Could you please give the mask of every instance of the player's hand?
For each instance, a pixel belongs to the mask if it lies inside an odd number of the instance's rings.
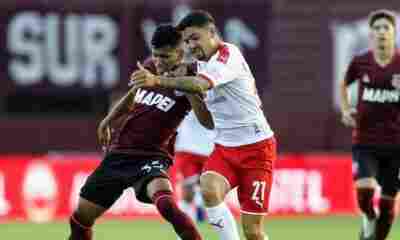
[[[356,110],[353,108],[350,109],[342,111],[342,122],[345,126],[350,127],[356,127],[356,122],[355,120]]]
[[[170,77],[177,77],[186,76],[188,72],[188,65],[186,64],[180,64],[180,65],[173,70],[174,71],[169,72],[167,76]]]
[[[143,87],[153,87],[159,85],[159,80],[158,76],[153,74],[142,66],[138,61],[137,66],[139,69],[131,74],[130,79],[131,83],[129,84],[132,85],[138,84],[142,86]]]
[[[100,123],[97,129],[97,135],[99,143],[104,147],[108,146],[110,144],[111,140],[111,129],[109,125],[109,121],[105,117]]]
[[[392,86],[398,90],[400,90],[400,78],[398,77],[394,77],[392,81]]]

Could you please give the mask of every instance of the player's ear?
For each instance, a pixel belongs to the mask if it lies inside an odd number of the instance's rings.
[[[210,24],[209,27],[209,31],[212,37],[214,37],[217,33],[216,29],[214,25]]]

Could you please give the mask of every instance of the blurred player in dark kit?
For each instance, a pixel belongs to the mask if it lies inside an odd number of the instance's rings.
[[[378,10],[369,15],[369,23],[371,46],[369,50],[353,58],[348,68],[344,80],[341,85],[341,104],[342,120],[345,125],[353,128],[352,148],[353,158],[358,170],[356,185],[358,203],[362,213],[362,225],[360,235],[360,240],[383,240],[387,238],[395,217],[396,196],[400,186],[400,54],[395,44],[396,32],[396,17],[393,12],[386,10]],[[382,188],[378,211],[374,209],[373,198],[378,184]],[[350,89],[356,91],[356,99],[350,99],[351,93]]]

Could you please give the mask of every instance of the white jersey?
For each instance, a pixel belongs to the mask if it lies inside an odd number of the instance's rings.
[[[211,82],[212,88],[207,92],[206,103],[213,117],[217,136],[215,142],[225,146],[237,146],[250,144],[272,137],[273,133],[267,121],[261,108],[261,102],[257,93],[255,84],[255,80],[247,63],[239,49],[235,45],[227,43],[223,43],[218,50],[207,62],[198,61],[198,76],[202,77]]]
[[[191,153],[204,156],[209,156],[212,152],[214,148],[214,143],[215,131],[206,129],[202,126],[197,119],[193,111],[191,111],[185,118],[178,128],[178,133],[176,138],[175,147],[175,152],[184,152]]]

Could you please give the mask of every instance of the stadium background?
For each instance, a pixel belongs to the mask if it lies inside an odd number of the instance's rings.
[[[400,3],[394,0],[379,1],[369,0],[344,1],[309,0],[305,1],[287,0],[266,1],[262,0],[222,1],[200,0],[151,0],[143,1],[121,0],[68,0],[1,0],[0,6],[0,133],[0,230],[7,238],[24,239],[32,232],[46,235],[48,239],[65,238],[67,231],[65,220],[76,202],[76,191],[89,172],[98,162],[101,156],[95,137],[95,130],[98,122],[107,110],[109,97],[112,92],[125,90],[129,74],[134,68],[137,59],[144,59],[149,53],[147,43],[155,24],[163,22],[174,22],[191,9],[206,9],[212,13],[225,40],[239,44],[254,71],[266,115],[276,133],[279,143],[280,157],[274,185],[276,189],[271,205],[274,215],[266,225],[273,239],[303,238],[318,239],[335,232],[334,238],[354,239],[357,232],[356,208],[351,187],[350,132],[340,124],[335,89],[351,56],[367,46],[367,30],[366,17],[369,12],[378,8],[399,9]],[[131,235],[137,240],[150,229],[160,229],[161,237],[164,229],[158,222],[142,220],[155,217],[154,208],[138,204],[129,193],[107,216],[99,228],[98,240],[116,236],[125,237]],[[202,231],[211,239],[215,238],[206,226],[202,226]],[[392,239],[400,238],[400,232],[393,232]],[[236,210],[235,199],[230,199],[231,207]],[[175,239],[169,228],[167,239]],[[31,222],[49,222],[39,225]],[[159,238],[150,234],[151,240]]]

